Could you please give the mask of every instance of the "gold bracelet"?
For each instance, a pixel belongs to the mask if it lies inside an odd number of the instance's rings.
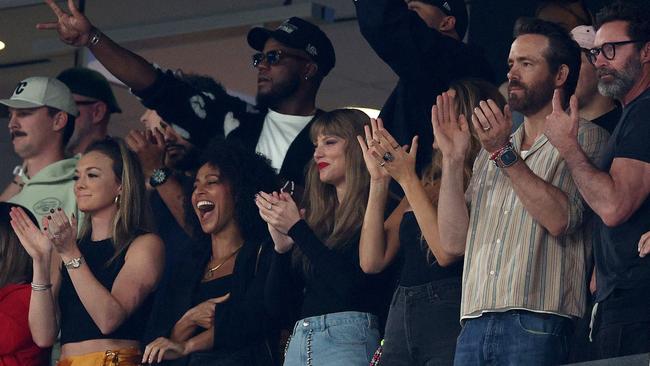
[[[31,287],[33,291],[44,291],[49,290],[52,286],[52,284],[41,284],[31,283]]]

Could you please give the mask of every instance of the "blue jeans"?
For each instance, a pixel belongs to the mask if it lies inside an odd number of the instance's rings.
[[[395,292],[388,316],[380,365],[396,366],[435,365],[439,366],[453,364],[456,341],[461,329],[460,324],[461,278],[459,277],[435,281],[419,286],[404,287],[400,286]]]
[[[487,313],[477,318],[467,319],[464,324],[457,342],[454,366],[486,365],[522,365],[529,366],[538,365],[543,366],[560,364],[566,361],[568,353],[568,343],[572,330],[572,320],[556,315],[536,313],[522,310],[515,310],[502,313]]]
[[[372,314],[357,312],[341,312],[302,319],[296,322],[285,352],[285,366],[368,366],[370,359],[379,345],[378,319]]]

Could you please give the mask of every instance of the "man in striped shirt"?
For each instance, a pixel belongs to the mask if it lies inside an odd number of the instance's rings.
[[[474,111],[472,122],[483,147],[475,163],[472,179],[466,194],[462,189],[462,163],[465,153],[463,141],[469,140],[469,131],[454,123],[434,124],[435,138],[443,154],[443,171],[438,209],[441,241],[447,245],[465,246],[465,256],[461,310],[462,330],[457,343],[455,365],[505,364],[546,365],[559,364],[566,359],[568,338],[572,330],[572,319],[583,315],[586,299],[586,263],[590,244],[586,242],[583,227],[585,206],[563,160],[544,134],[545,120],[555,105],[563,107],[575,89],[580,67],[580,49],[565,30],[554,24],[533,18],[521,24],[510,50],[508,80],[509,105],[502,112],[492,100],[482,101]],[[593,159],[605,144],[608,134],[600,127],[585,121],[579,125],[579,140],[586,154]],[[524,123],[511,135],[511,108],[525,115]]]

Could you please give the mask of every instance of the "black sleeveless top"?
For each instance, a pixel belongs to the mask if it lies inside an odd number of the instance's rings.
[[[462,276],[463,263],[462,259],[446,267],[441,267],[435,260],[435,258],[429,259],[428,249],[427,244],[421,236],[421,231],[417,222],[415,215],[411,210],[404,213],[399,229],[400,251],[404,261],[400,277],[400,285],[407,287],[422,285],[433,281]]]
[[[67,269],[62,268],[62,276],[61,287],[58,299],[61,313],[61,344],[97,339],[139,340],[142,336],[150,312],[153,296],[149,295],[133,314],[124,321],[121,326],[112,333],[103,335],[86,310],[78,296],[69,276]],[[95,277],[104,287],[110,291],[117,276],[124,264],[126,250],[116,258],[107,266],[106,264],[115,253],[111,238],[100,241],[83,240],[78,243],[79,249],[84,257],[85,265],[87,265]]]
[[[200,283],[197,289],[197,291],[193,298],[192,305],[195,306],[209,299],[220,297],[225,295],[231,292],[232,284],[234,275],[230,274],[210,281]]]

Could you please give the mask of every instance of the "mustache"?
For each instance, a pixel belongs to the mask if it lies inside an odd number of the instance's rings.
[[[23,137],[28,135],[24,132],[20,131],[12,131],[10,135],[11,136],[11,140],[15,139],[17,137]]]
[[[603,67],[597,69],[597,76],[600,77],[607,75],[612,75],[616,76],[618,73],[614,70],[609,68]]]
[[[515,87],[520,88],[527,89],[526,85],[516,80],[513,80],[509,82],[508,87],[509,89]]]

